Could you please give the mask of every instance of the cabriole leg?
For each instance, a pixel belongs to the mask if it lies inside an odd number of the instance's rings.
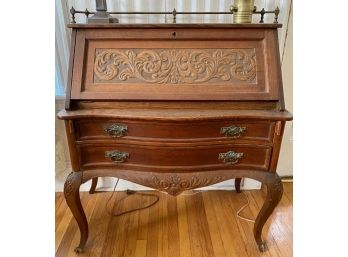
[[[242,178],[235,178],[235,189],[237,193],[240,193],[241,192],[240,187]]]
[[[90,194],[94,194],[95,192],[96,187],[98,182],[98,177],[96,177],[92,179],[92,183],[89,191]]]
[[[75,252],[82,252],[87,240],[88,236],[88,225],[86,217],[81,202],[79,192],[80,185],[82,184],[82,172],[72,172],[68,176],[64,185],[64,195],[67,203],[74,217],[78,224],[80,232],[80,242],[79,246],[75,248]]]
[[[265,223],[270,216],[277,205],[281,199],[283,192],[283,188],[281,180],[276,173],[265,173],[265,180],[263,181],[267,187],[267,194],[266,199],[255,221],[254,230],[254,236],[259,248],[260,252],[265,252],[265,244],[261,238],[262,230]]]

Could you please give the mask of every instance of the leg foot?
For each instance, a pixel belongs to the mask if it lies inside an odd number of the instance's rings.
[[[83,248],[77,247],[73,250],[77,253],[81,253],[84,252]]]
[[[256,219],[254,227],[254,236],[259,248],[260,252],[265,251],[265,245],[261,238],[262,230],[265,223],[270,216],[277,205],[281,199],[283,191],[282,181],[276,173],[264,173],[262,180],[262,182],[266,184],[267,188],[267,194],[266,199]]]
[[[92,182],[91,187],[89,191],[90,194],[94,194],[95,192],[96,187],[98,182],[98,177],[96,177],[92,179]]]
[[[265,252],[266,249],[265,244],[266,243],[260,243],[262,244],[258,244],[259,251],[261,252]]]
[[[240,187],[242,178],[235,178],[235,188],[237,193],[241,193]]]
[[[72,172],[68,176],[64,185],[64,195],[67,203],[76,221],[77,221],[80,232],[80,241],[79,246],[74,250],[77,252],[82,251],[86,243],[88,236],[88,225],[86,217],[83,208],[81,204],[79,192],[80,185],[82,184],[82,172]]]

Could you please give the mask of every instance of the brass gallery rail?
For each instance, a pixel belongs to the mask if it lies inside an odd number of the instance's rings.
[[[189,12],[177,11],[174,7],[173,11],[169,12],[108,12],[108,14],[121,14],[146,15],[150,14],[159,15],[173,15],[173,23],[176,23],[176,16],[179,15],[194,15],[205,14],[209,15],[218,14],[229,14],[233,15],[233,9],[232,9],[228,12]],[[254,10],[253,14],[260,14],[261,17],[259,23],[264,23],[264,15],[267,14],[275,14],[274,21],[274,23],[278,23],[278,18],[280,11],[280,10],[277,6],[274,11],[267,11],[263,8],[259,11]],[[70,12],[72,16],[72,23],[76,23],[75,16],[75,14],[84,14],[88,18],[89,15],[94,14],[97,12],[92,12],[87,9],[84,11],[75,10],[73,6],[70,10]]]

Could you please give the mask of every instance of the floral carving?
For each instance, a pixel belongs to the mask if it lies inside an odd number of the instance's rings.
[[[229,179],[229,176],[207,176],[185,175],[172,174],[164,175],[156,175],[148,176],[143,174],[139,174],[137,176],[133,176],[127,175],[122,177],[125,179],[146,186],[162,191],[166,192],[171,195],[175,196],[181,193],[186,190],[202,187],[214,184]]]
[[[172,195],[176,195],[188,189],[193,188],[196,186],[194,185],[199,185],[199,180],[196,176],[192,176],[191,179],[184,179],[180,177],[177,175],[172,175],[167,178],[161,179],[160,179],[156,176],[152,176],[152,183],[158,190],[165,191]]]
[[[94,78],[97,82],[108,81],[126,81],[132,79],[137,79],[147,83],[172,84],[176,84],[180,83],[184,84],[205,83],[212,79],[216,79],[224,81],[236,80],[242,82],[254,83],[256,78],[256,64],[255,49],[221,49],[217,50],[209,49],[158,49],[154,50],[146,49],[142,50],[118,49],[97,49],[94,65]]]
[[[79,190],[79,187],[82,182],[82,172],[71,172],[68,176],[65,182],[64,187],[64,192],[65,198],[68,198],[75,190]]]
[[[66,198],[71,194],[74,188],[74,175],[72,171],[68,176],[65,182],[64,187],[64,194]]]

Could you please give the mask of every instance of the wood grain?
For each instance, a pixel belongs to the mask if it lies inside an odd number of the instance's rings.
[[[284,193],[283,198],[265,226],[263,237],[267,243],[267,251],[263,253],[258,252],[253,236],[253,223],[242,220],[236,217],[237,210],[246,203],[247,196],[251,204],[240,214],[246,217],[255,219],[264,200],[265,195],[263,191],[244,191],[244,194],[238,194],[233,191],[208,191],[191,195],[191,191],[176,197],[152,191],[152,193],[160,195],[160,200],[155,206],[118,217],[111,217],[106,211],[106,201],[110,196],[111,192],[90,195],[86,193],[81,193],[83,203],[90,226],[90,237],[84,253],[79,253],[79,257],[119,256],[126,257],[167,257],[171,256],[180,257],[254,257],[258,256],[267,257],[292,257],[292,201],[292,183],[284,183]],[[79,241],[77,226],[64,200],[60,201],[63,197],[62,193],[56,193],[56,256],[76,256],[73,248]],[[149,197],[137,195],[128,196],[125,200],[119,201],[127,195],[123,192],[117,192],[110,203],[110,207],[115,204],[114,212],[120,212],[147,204],[153,200]]]

